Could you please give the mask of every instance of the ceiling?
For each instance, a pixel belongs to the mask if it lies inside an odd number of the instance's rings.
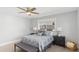
[[[18,14],[24,16],[28,18],[38,18],[50,15],[58,14],[67,12],[76,11],[77,8],[71,7],[39,7],[35,8],[38,9],[35,11],[40,13],[37,15],[27,16],[29,15],[23,14]]]
[[[20,17],[22,17],[31,18],[29,19],[34,18],[38,18],[46,16],[58,14],[63,13],[74,11],[78,10],[77,9],[77,7],[36,7],[36,10],[35,11],[40,13],[37,15],[27,16],[29,15],[23,14],[18,13],[18,12],[22,11],[14,7],[0,7],[0,13],[3,13],[4,11],[5,14],[9,14],[7,13],[11,14],[15,14],[19,16]]]

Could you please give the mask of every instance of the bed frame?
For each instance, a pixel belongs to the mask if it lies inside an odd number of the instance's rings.
[[[40,52],[39,49],[33,46],[23,43],[24,42],[21,42],[14,44],[14,52],[16,52],[16,47],[18,47],[26,52]],[[51,47],[52,43],[51,43],[46,47],[45,48],[42,52],[46,52],[46,49],[50,47]]]

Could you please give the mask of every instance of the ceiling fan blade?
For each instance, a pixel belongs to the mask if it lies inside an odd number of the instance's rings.
[[[29,8],[31,7],[26,7],[27,10],[31,9]]]
[[[40,13],[34,12],[30,12],[34,14],[38,14]]]
[[[27,13],[25,12],[17,12],[20,13]]]
[[[30,12],[31,11],[30,7],[26,7],[26,12]]]
[[[24,11],[28,11],[23,8],[19,7],[18,7],[16,8],[20,9]]]
[[[36,8],[32,8],[31,11],[37,10],[36,9]]]

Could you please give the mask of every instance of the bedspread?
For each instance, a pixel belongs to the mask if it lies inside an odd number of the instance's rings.
[[[23,42],[29,44],[38,48],[39,48],[39,51],[41,51],[53,41],[53,36],[44,36],[32,35],[27,35],[26,37],[25,35],[22,41]]]

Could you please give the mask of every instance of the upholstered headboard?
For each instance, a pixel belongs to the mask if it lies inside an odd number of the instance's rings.
[[[40,25],[40,31],[52,31],[54,29],[54,25]]]

